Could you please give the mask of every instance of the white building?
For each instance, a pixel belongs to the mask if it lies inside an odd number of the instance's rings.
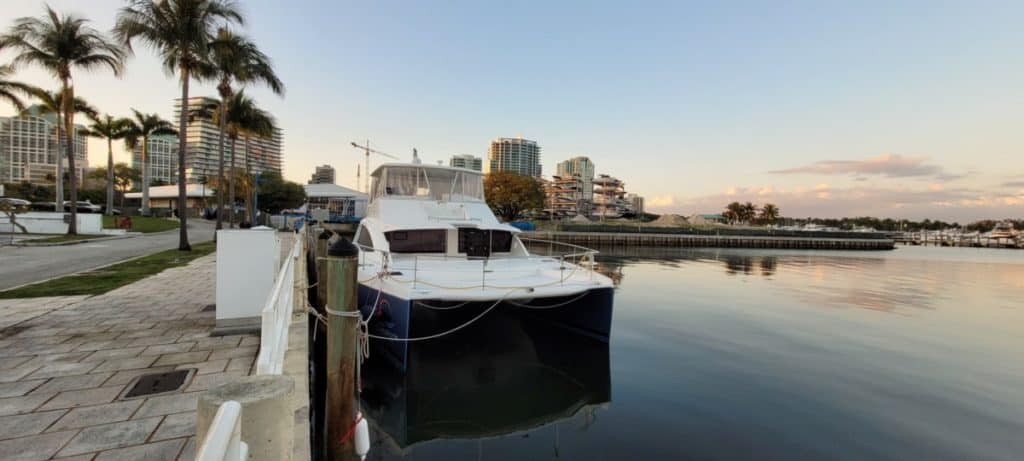
[[[558,163],[556,166],[556,175],[563,177],[572,176],[578,176],[582,182],[582,199],[589,201],[593,201],[593,181],[595,174],[595,165],[588,157],[582,156],[578,156]]]
[[[497,138],[491,142],[488,152],[488,160],[485,166],[485,173],[504,171],[509,171],[524,175],[540,178],[542,171],[540,160],[541,149],[535,141],[525,139],[521,138]]]
[[[179,141],[176,135],[158,135],[149,137],[147,155],[148,153],[149,176],[150,182],[161,181],[165,184],[176,183]],[[132,167],[142,171],[142,147],[141,142],[132,150]]]
[[[645,213],[645,204],[644,197],[638,195],[634,193],[628,193],[625,198],[631,205],[633,212],[638,215]]]
[[[455,155],[450,158],[449,166],[468,169],[476,171],[482,171],[483,167],[483,160],[479,157],[468,155]]]
[[[202,177],[217,177],[219,146],[219,127],[210,120],[196,119],[189,123],[186,132],[187,152],[186,167],[191,172],[188,181],[195,181]],[[246,152],[244,138],[240,136],[236,141],[234,149],[235,167],[240,170],[244,169],[248,158],[250,170],[253,174],[267,171],[282,172],[282,132],[276,129],[274,136],[268,139],[253,137],[249,138],[249,145],[251,152]],[[207,97],[190,97],[189,108],[198,108],[208,104],[218,104],[218,99]],[[231,140],[225,135],[225,166],[230,165]],[[174,104],[175,122],[179,117],[181,106],[181,99],[176,99]]]
[[[30,115],[10,117],[0,117],[0,182],[18,182],[27,181],[37,184],[55,184],[58,155],[66,168],[68,163],[64,156],[66,137],[61,132],[61,139],[57,139],[56,115],[52,114],[39,115],[39,110],[37,106],[29,109]],[[87,169],[88,155],[86,127],[76,124],[74,143],[77,178],[80,184]]]

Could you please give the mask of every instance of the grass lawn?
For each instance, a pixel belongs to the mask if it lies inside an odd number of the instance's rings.
[[[45,243],[62,243],[78,241],[83,241],[103,237],[109,237],[106,235],[65,235],[67,234],[37,239],[26,240],[26,244]]]
[[[156,253],[133,260],[95,270],[63,277],[22,287],[0,292],[0,299],[27,298],[56,296],[93,295],[101,294],[161,272],[168,268],[186,265],[193,260],[211,253],[215,251],[215,242],[206,242],[194,245],[192,252],[183,252],[176,250],[169,250]]]
[[[180,224],[178,220],[153,217],[131,216],[132,224],[130,231],[135,232],[148,233],[165,231],[179,228]],[[103,228],[113,229],[117,227],[114,219],[119,217],[103,215]]]

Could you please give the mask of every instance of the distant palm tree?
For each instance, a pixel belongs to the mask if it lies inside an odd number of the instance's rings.
[[[725,210],[722,215],[727,219],[730,224],[734,224],[742,220],[743,212],[743,205],[738,202],[732,202],[727,205]]]
[[[226,132],[230,142],[229,150],[230,164],[230,169],[227,176],[220,176],[221,180],[215,181],[218,185],[216,189],[221,200],[225,187],[220,187],[226,183],[229,196],[229,226],[234,229],[235,223],[235,201],[234,188],[235,168],[235,147],[240,134],[240,126],[238,122],[241,109],[239,105],[240,97],[245,97],[241,92],[228,98],[227,104],[215,103],[205,103],[193,106],[189,113],[189,123],[197,119],[206,119],[219,126],[225,126]],[[218,206],[217,218],[221,219],[224,206]]]
[[[114,27],[116,37],[130,49],[132,40],[138,40],[152,47],[163,60],[164,69],[178,74],[181,84],[181,109],[179,120],[178,205],[181,223],[179,230],[179,250],[187,251],[191,250],[187,235],[185,166],[187,153],[186,135],[189,103],[189,84],[192,77],[206,78],[212,75],[212,66],[206,61],[210,50],[209,46],[219,22],[243,24],[244,20],[237,5],[233,0],[129,0],[128,5],[120,9]]]
[[[209,60],[213,68],[220,100],[220,108],[223,112],[229,100],[234,95],[233,82],[242,85],[252,83],[263,83],[275,93],[281,95],[284,91],[284,85],[275,74],[270,59],[258,49],[254,43],[226,28],[220,28],[215,39],[210,44]],[[225,146],[225,137],[227,130],[227,116],[219,119],[219,145],[218,176],[224,178]],[[224,208],[224,195],[222,190],[218,189],[217,195],[218,211]],[[216,229],[222,229],[222,214],[218,212]]]
[[[65,129],[67,135],[67,154],[70,176],[71,219],[68,228],[68,235],[77,234],[77,185],[75,168],[73,128],[75,111],[73,107],[74,93],[72,69],[93,70],[99,67],[108,67],[116,76],[121,74],[126,50],[107,39],[104,35],[87,25],[88,20],[71,15],[61,15],[46,6],[46,15],[41,18],[25,17],[17,19],[6,35],[0,36],[0,49],[10,48],[17,51],[13,64],[35,64],[46,70],[61,82],[62,103]]]
[[[31,94],[37,102],[35,106],[27,108],[20,113],[24,115],[41,115],[54,114],[56,121],[56,140],[58,153],[56,161],[55,190],[55,212],[64,212],[63,200],[64,201],[63,183],[64,173],[60,151],[65,147],[60,146],[60,141],[63,136],[63,94],[60,90],[51,92],[38,88],[33,88]],[[82,113],[91,118],[97,115],[96,109],[83,99],[77,96],[72,99],[73,110],[77,113]]]
[[[751,202],[745,202],[742,206],[742,210],[740,214],[741,221],[749,224],[753,221],[756,216],[757,212],[757,207]]]
[[[780,214],[780,210],[775,204],[767,203],[761,207],[759,219],[766,224],[773,224],[779,218]]]
[[[19,112],[25,109],[25,105],[19,96],[29,96],[36,88],[31,85],[7,79],[14,73],[14,67],[10,65],[0,65],[0,99],[6,100],[9,103]]]
[[[272,137],[276,128],[276,120],[267,112],[258,107],[251,99],[243,98],[243,108],[239,122],[239,127],[245,143],[245,175],[252,182],[251,171],[251,160],[253,156],[249,141],[253,137],[266,139]],[[255,216],[254,202],[250,192],[245,199],[247,213],[250,224],[254,224]]]
[[[142,202],[142,215],[149,215],[149,191],[150,183],[148,149],[150,136],[161,135],[173,135],[177,133],[172,124],[156,114],[144,114],[132,108],[133,119],[126,119],[125,145],[130,151],[138,147],[141,138]],[[183,183],[183,176],[179,176],[179,183]]]
[[[112,147],[114,140],[122,139],[127,135],[127,131],[129,120],[122,118],[115,118],[108,114],[101,117],[90,117],[94,120],[88,131],[89,136],[107,140],[108,154],[106,172],[106,180],[107,188],[105,214],[112,217],[114,202],[114,165]]]

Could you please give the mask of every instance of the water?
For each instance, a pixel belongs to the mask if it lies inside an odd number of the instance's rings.
[[[612,336],[608,346],[566,335],[514,317],[496,316],[447,342],[420,347],[420,365],[403,378],[376,366],[367,369],[363,402],[375,426],[371,459],[501,459],[1023,459],[1024,443],[1024,251],[905,247],[880,253],[731,250],[633,249],[600,257],[603,270],[618,280]]]

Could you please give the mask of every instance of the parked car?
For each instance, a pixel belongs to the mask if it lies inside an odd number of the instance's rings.
[[[102,210],[102,206],[94,204],[87,200],[85,201],[77,201],[77,211],[80,213],[100,213]],[[71,207],[71,201],[64,201],[64,207],[65,211],[70,211]]]
[[[10,197],[0,197],[0,204],[8,205],[16,210],[26,210],[31,206],[31,202],[21,199]]]

